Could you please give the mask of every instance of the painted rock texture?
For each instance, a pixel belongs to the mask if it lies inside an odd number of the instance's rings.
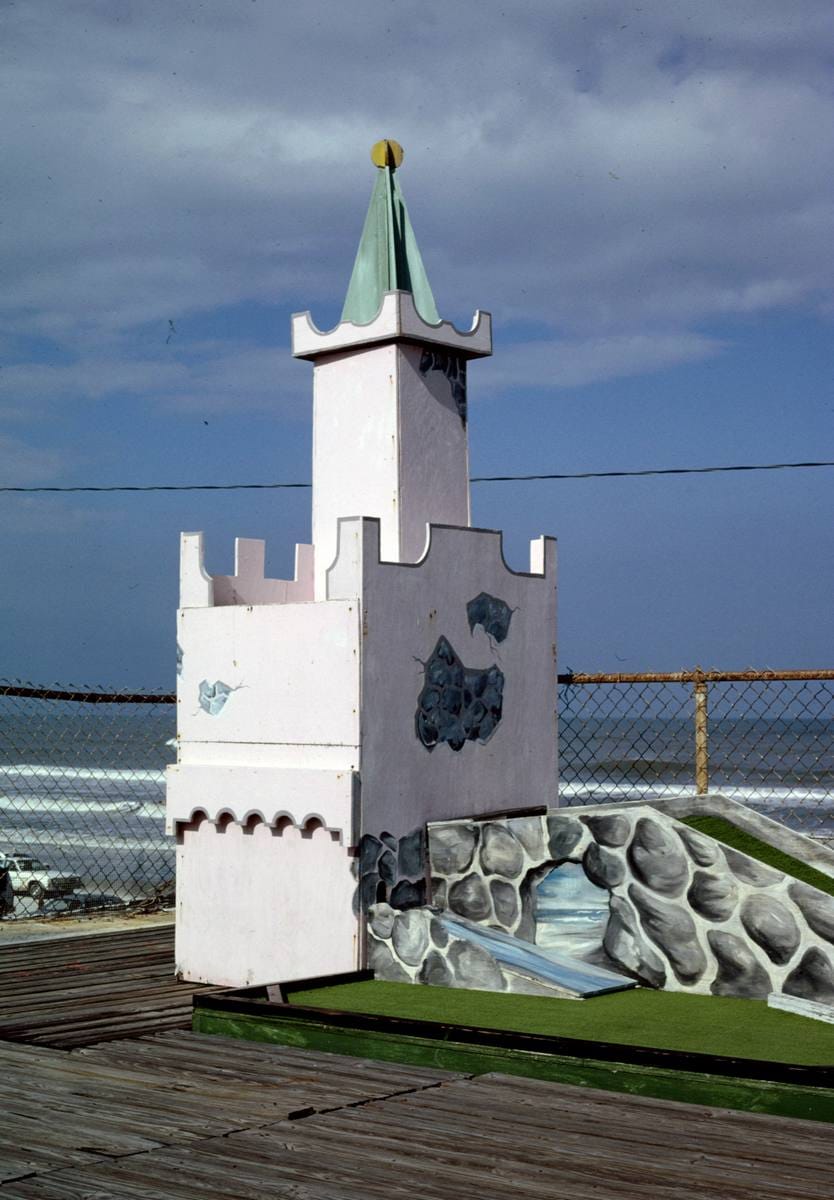
[[[662,960],[647,942],[642,933],[637,915],[628,900],[619,896],[613,896],[610,903],[610,916],[604,937],[604,949],[612,960],[638,979],[652,987],[663,988],[666,983],[667,973]]]
[[[416,966],[420,964],[429,946],[429,930],[420,910],[416,908],[402,913],[394,923],[391,936],[394,950],[398,958],[407,965]]]
[[[641,917],[641,925],[650,938],[663,952],[680,982],[687,984],[696,983],[704,974],[707,964],[706,956],[698,939],[695,923],[687,909],[681,906],[667,903],[654,896],[646,889],[637,884],[629,886],[629,896]]]
[[[649,888],[663,895],[674,896],[683,890],[688,878],[687,862],[679,841],[672,832],[655,819],[645,817],[638,820],[628,852],[628,859],[637,878]]]
[[[593,841],[588,847],[582,860],[584,870],[588,878],[599,887],[613,889],[623,882],[626,872],[626,867],[623,860]]]
[[[484,827],[480,854],[481,866],[486,874],[497,874],[510,879],[515,877],[521,869],[524,857],[522,847],[509,830],[497,824],[489,824]]]
[[[558,817],[547,817],[549,858],[556,861],[569,858],[583,839],[584,831],[579,821],[572,818]]]
[[[764,999],[772,989],[769,975],[748,944],[735,934],[711,929],[706,936],[718,963],[718,971],[711,988],[713,994],[723,996],[745,996],[751,998]]]
[[[834,1004],[834,968],[830,955],[818,947],[811,947],[805,952],[796,968],[790,973],[783,987],[783,991],[787,994],[827,1004]]]
[[[697,913],[711,921],[725,921],[733,914],[738,902],[738,887],[735,879],[727,874],[719,875],[708,873],[702,870],[696,870],[693,875],[691,884],[687,893],[688,903]]]
[[[834,943],[834,898],[798,881],[793,881],[788,888],[788,894],[798,907],[807,923],[815,934],[829,942]]]
[[[621,814],[614,813],[597,816],[591,816],[583,818],[584,822],[590,829],[597,843],[607,847],[619,847],[625,845],[629,838],[631,830],[628,818]]]
[[[792,987],[794,994],[817,998],[827,995],[834,961],[834,899],[696,831],[655,809],[643,805],[576,816],[567,811],[484,822],[452,822],[430,828],[429,841],[434,901],[476,921],[534,943],[537,939],[536,890],[540,882],[566,863],[579,864],[587,879],[610,895],[601,951],[614,965],[649,986],[714,994],[758,997]]]
[[[790,961],[799,946],[801,938],[799,927],[788,907],[773,897],[754,893],[745,900],[740,913],[742,923],[749,936],[763,949],[774,963],[784,964]]]
[[[455,912],[473,921],[482,921],[489,917],[492,911],[488,889],[483,879],[475,873],[471,873],[451,886],[448,897],[448,905],[451,911]]]
[[[409,908],[425,903],[426,889],[424,876],[426,858],[423,827],[420,827],[398,838],[387,831],[381,831],[378,837],[366,832],[359,841],[357,864],[359,882],[354,902],[355,911],[367,912],[371,905],[383,900],[397,908]]]
[[[432,826],[429,831],[429,854],[433,870],[440,876],[454,874],[467,870],[474,858],[478,835],[476,828],[468,824],[451,824],[443,826]]]

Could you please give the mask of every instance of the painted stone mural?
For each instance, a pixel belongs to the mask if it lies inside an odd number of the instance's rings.
[[[370,908],[368,915],[368,965],[379,977],[391,982],[405,982],[474,989],[579,998],[632,988],[635,982],[621,973],[541,950],[506,934],[435,908],[425,907],[398,912],[384,902]]]
[[[555,929],[559,903],[552,904],[554,868],[566,863],[579,867],[588,881],[607,895],[601,953],[588,946],[583,956],[603,962],[651,987],[764,999],[771,991],[834,1004],[834,899],[700,833],[647,805],[612,812],[552,813],[487,822],[448,822],[428,826],[433,903],[455,914],[541,946],[560,938],[563,950],[571,940],[570,924]],[[576,907],[593,910],[594,904],[583,898]]]
[[[424,828],[420,827],[398,839],[386,831],[378,835],[364,834],[360,841],[354,867],[358,882],[354,900],[354,912],[368,912],[372,905],[384,901],[397,910],[407,910],[425,904],[427,898],[426,891],[425,866],[426,861]]]
[[[441,636],[424,667],[424,685],[419,695],[415,721],[417,737],[430,752],[440,743],[447,743],[453,751],[460,751],[468,740],[486,742],[492,735],[502,716],[504,676],[496,664],[484,669],[466,668],[445,636]]]

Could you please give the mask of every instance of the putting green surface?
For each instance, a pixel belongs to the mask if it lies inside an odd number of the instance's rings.
[[[742,830],[724,818],[715,816],[691,816],[683,819],[683,823],[789,876],[806,883],[830,895],[834,895],[834,879],[804,862]]]
[[[544,1035],[804,1065],[834,1065],[834,1026],[769,1008],[765,1002],[636,989],[579,1001],[382,982],[377,980],[291,993],[290,1004],[319,1008]]]

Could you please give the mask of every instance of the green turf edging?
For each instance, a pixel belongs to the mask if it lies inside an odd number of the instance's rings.
[[[582,1001],[373,981],[292,992],[292,1005],[379,1016],[439,1022],[517,1033],[607,1042],[629,1046],[649,1046],[659,1049],[810,1066],[834,1066],[834,1026],[771,1008],[763,1001],[638,989],[609,994]]]
[[[834,896],[834,879],[806,863],[741,829],[722,816],[696,815],[680,819],[682,823],[787,875],[812,886],[825,893]]]
[[[327,1024],[326,1020],[287,1020],[274,1012],[263,1017],[195,1008],[192,1027],[197,1032],[426,1067],[474,1075],[495,1072],[635,1095],[834,1123],[834,1090],[678,1071],[496,1047],[429,1039],[366,1029],[359,1030]]]

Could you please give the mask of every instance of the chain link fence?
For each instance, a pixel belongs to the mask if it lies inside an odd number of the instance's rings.
[[[46,688],[0,680],[0,861],[9,864],[16,916],[32,916],[113,906],[172,892],[175,846],[164,834],[165,766],[176,758],[176,697],[163,693]],[[805,833],[834,840],[834,671],[721,673],[697,671],[668,674],[559,676],[560,803],[580,804],[713,791],[732,796]]]
[[[671,674],[559,675],[560,795],[562,804],[601,803],[627,799],[650,799],[673,794],[721,792],[805,833],[827,839],[834,838],[834,671],[760,672],[695,671]]]
[[[0,681],[0,854],[6,862],[14,895],[13,915],[20,917],[112,908],[170,890],[174,873],[174,846],[164,833],[165,766],[175,760],[176,711],[174,695],[152,692],[114,692],[36,687],[18,682]]]

